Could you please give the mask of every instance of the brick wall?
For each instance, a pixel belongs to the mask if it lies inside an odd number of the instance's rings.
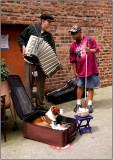
[[[55,41],[58,58],[61,63],[63,67],[63,70],[60,70],[51,78],[46,79],[46,89],[47,91],[55,89],[61,87],[70,79],[74,78],[73,70],[71,65],[69,61],[69,51],[70,45],[72,41],[71,37],[68,32],[69,28],[75,24],[81,25],[83,29],[83,35],[93,36],[97,42],[99,46],[101,51],[97,55],[99,59],[100,63],[99,69],[101,84],[101,86],[112,85],[112,1],[1,1],[1,24],[20,24],[25,25],[36,24],[40,22],[40,18],[39,18],[42,13],[48,13],[53,15],[56,21],[54,22],[52,28],[51,26],[51,31],[54,37]]]

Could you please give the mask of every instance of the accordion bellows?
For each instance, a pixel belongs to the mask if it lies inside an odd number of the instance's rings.
[[[56,73],[58,69],[59,70],[61,68],[61,64],[60,64],[58,59],[56,55],[55,54],[54,50],[52,48],[47,42],[43,40],[43,38],[38,37],[31,35],[27,44],[26,49],[27,56],[31,56],[29,57],[35,56],[37,57],[40,63],[40,65],[43,71],[47,77],[50,77]]]

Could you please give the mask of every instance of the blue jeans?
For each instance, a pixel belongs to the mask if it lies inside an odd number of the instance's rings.
[[[91,88],[100,87],[100,83],[99,74],[97,73],[98,74],[94,74],[92,75],[87,77],[87,87],[85,88]],[[77,86],[80,87],[84,87],[85,85],[85,77],[79,77],[78,79]]]

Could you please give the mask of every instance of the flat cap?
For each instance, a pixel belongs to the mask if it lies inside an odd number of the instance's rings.
[[[81,31],[82,30],[81,26],[77,25],[75,25],[68,31],[70,32],[74,32]]]
[[[49,20],[53,22],[54,20],[54,19],[51,15],[47,14],[43,14],[39,17],[44,20]]]

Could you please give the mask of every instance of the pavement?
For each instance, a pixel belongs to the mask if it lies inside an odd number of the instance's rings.
[[[88,131],[84,131],[81,137],[78,131],[75,139],[72,143],[72,145],[69,149],[63,148],[58,150],[51,148],[50,145],[46,144],[36,141],[25,138],[24,139],[22,131],[23,125],[23,121],[18,117],[17,116],[18,130],[16,131],[12,131],[13,123],[10,111],[9,109],[5,110],[8,117],[8,119],[6,122],[6,142],[4,142],[3,135],[3,131],[1,134],[1,159],[112,159],[112,86],[97,89],[94,90],[93,106],[94,112],[89,115],[93,115],[93,119],[90,121],[90,125],[92,128],[92,134]],[[56,105],[60,108],[64,109],[64,116],[70,117],[74,118],[75,113],[73,112],[73,108],[74,108],[76,104],[76,99],[71,101]],[[45,99],[46,104],[49,106],[53,105],[52,103],[48,102],[47,103]],[[82,100],[82,104],[84,105],[84,97]]]

